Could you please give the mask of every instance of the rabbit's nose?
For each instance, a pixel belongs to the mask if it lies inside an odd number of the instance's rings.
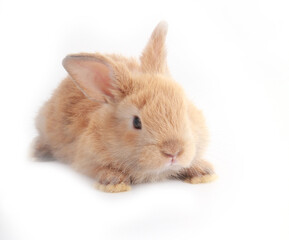
[[[178,152],[174,154],[167,153],[163,151],[162,150],[162,154],[167,157],[175,159],[178,155],[180,153]]]
[[[177,140],[169,140],[162,143],[161,150],[162,154],[166,156],[174,159],[181,154],[182,154],[183,150],[182,144],[181,141]]]
[[[165,154],[166,158],[167,156],[170,164],[171,165],[172,165],[176,163],[177,163],[177,156],[178,154],[173,155],[165,153],[166,152],[162,152],[164,156]]]

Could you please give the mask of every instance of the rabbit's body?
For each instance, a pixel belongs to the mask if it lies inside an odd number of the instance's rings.
[[[210,164],[201,159],[206,146],[208,136],[203,115],[186,97],[181,87],[175,82],[170,77],[165,60],[164,40],[166,32],[165,26],[161,23],[154,32],[140,60],[114,55],[84,54],[68,56],[63,63],[70,75],[58,87],[51,98],[40,111],[36,123],[39,134],[35,147],[36,155],[50,155],[59,160],[70,164],[83,173],[96,179],[101,190],[115,192],[128,190],[130,184],[160,180],[173,177],[192,182],[202,182],[212,180],[213,176],[213,170]]]

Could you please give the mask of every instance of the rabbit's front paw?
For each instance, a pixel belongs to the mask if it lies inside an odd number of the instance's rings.
[[[115,193],[129,191],[131,189],[130,185],[124,184],[126,183],[120,182],[122,183],[114,184],[109,184],[105,185],[105,184],[96,183],[95,186],[98,190],[100,190],[104,192]]]
[[[195,161],[193,165],[189,168],[183,170],[178,174],[177,178],[178,178],[184,181],[192,184],[205,183],[214,181],[217,177],[217,176],[214,171],[213,165],[210,163],[204,160],[197,160],[199,161]]]
[[[194,184],[205,183],[211,182],[217,179],[217,175],[215,174],[205,174],[207,175],[194,176],[190,178],[185,179],[184,181],[188,183]]]

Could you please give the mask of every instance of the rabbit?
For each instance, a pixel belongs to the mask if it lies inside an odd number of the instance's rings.
[[[173,80],[167,67],[165,41],[168,27],[166,22],[160,22],[154,30],[142,54],[140,59],[128,58],[116,54],[82,53],[69,55],[64,58],[63,65],[68,75],[40,110],[36,118],[36,126],[38,133],[34,147],[34,155],[38,158],[48,156],[68,164],[81,173],[93,178],[96,182],[96,188],[106,192],[121,192],[131,190],[131,185],[147,182],[160,181],[166,179],[178,179],[190,183],[203,183],[213,181],[216,177],[213,167],[210,163],[204,160],[203,156],[208,143],[208,132],[203,114],[190,101],[185,94],[183,89]]]

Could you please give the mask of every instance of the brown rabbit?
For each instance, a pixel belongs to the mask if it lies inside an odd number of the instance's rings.
[[[180,86],[172,79],[168,70],[166,60],[165,39],[168,25],[162,21],[155,29],[139,60],[132,58],[127,58],[117,55],[104,55],[97,53],[84,53],[69,55],[63,60],[63,65],[69,75],[56,90],[51,98],[40,110],[36,123],[39,134],[35,146],[35,156],[39,157],[49,155],[59,160],[70,164],[79,171],[95,179],[98,189],[109,192],[119,192],[129,190],[131,184],[160,180],[168,178],[177,178],[192,183],[200,183],[212,181],[215,177],[212,165],[203,160],[203,154],[208,142],[208,134],[203,115],[188,99]]]

